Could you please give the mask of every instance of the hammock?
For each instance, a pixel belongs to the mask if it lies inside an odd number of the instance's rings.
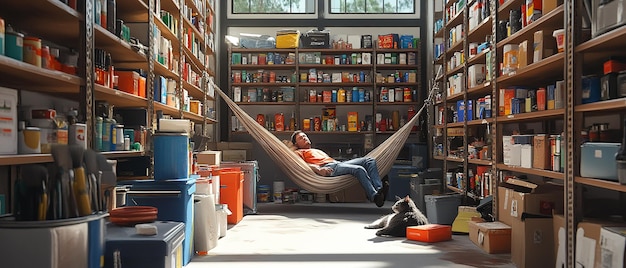
[[[305,161],[274,135],[258,123],[255,119],[251,117],[233,101],[217,86],[217,85],[213,84],[212,85],[250,134],[263,148],[273,160],[289,178],[302,188],[310,192],[323,194],[332,193],[359,183],[352,175],[345,175],[330,177],[321,176],[315,173]],[[424,104],[415,115],[407,123],[381,144],[368,153],[365,157],[370,157],[376,159],[378,169],[381,176],[388,173],[404,144],[410,134],[412,127],[417,121],[419,116],[430,101],[433,90],[432,90]]]

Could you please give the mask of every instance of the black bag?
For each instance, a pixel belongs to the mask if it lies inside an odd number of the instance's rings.
[[[300,48],[330,48],[330,41],[329,32],[325,31],[311,30],[300,36]]]

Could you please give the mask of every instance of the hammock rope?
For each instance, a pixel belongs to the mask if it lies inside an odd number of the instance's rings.
[[[302,188],[310,192],[323,194],[332,193],[359,183],[352,175],[345,175],[330,177],[321,176],[315,173],[305,161],[274,135],[262,126],[233,101],[218,86],[211,82],[215,90],[222,98],[249,133],[261,146],[271,158],[292,181]],[[385,175],[390,171],[394,161],[397,157],[404,144],[411,133],[412,128],[425,108],[430,103],[434,90],[431,90],[423,105],[413,117],[402,127],[365,156],[376,159],[378,169],[381,176]]]

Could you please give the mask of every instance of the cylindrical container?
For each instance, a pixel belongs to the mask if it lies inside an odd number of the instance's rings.
[[[95,119],[96,124],[95,129],[95,144],[96,142],[95,149],[98,151],[102,151],[102,134],[103,122],[103,118],[99,116]]]
[[[314,120],[314,131],[320,131],[322,130],[321,123],[321,118],[319,117],[315,117]]]
[[[226,234],[228,225],[227,220],[227,216],[233,213],[228,209],[228,204],[217,204],[215,205],[216,209],[217,220],[219,228],[219,238],[223,238]]]
[[[403,98],[404,102],[411,102],[413,98],[412,99],[412,95],[411,88],[410,90],[407,86],[403,91]]]
[[[126,151],[130,151],[130,145],[131,143],[130,138],[129,136],[125,136],[124,139],[124,149],[122,150]]]
[[[0,20],[0,55],[4,55],[5,53],[5,26],[4,21],[1,17]]]
[[[261,126],[265,126],[265,115],[263,114],[257,114],[256,120]]]
[[[5,55],[16,60],[23,61],[23,39],[24,35],[20,33],[13,31],[11,27],[7,27],[5,35]]]
[[[41,39],[32,36],[28,36],[23,39],[23,61],[38,67],[41,67],[42,58],[41,57]]]
[[[263,203],[268,202],[269,202],[270,198],[270,189],[269,185],[259,185],[257,191],[257,202]]]
[[[282,113],[276,113],[274,117],[275,125],[275,130],[278,131],[284,131],[285,129],[285,123],[284,114]]]
[[[281,203],[282,201],[282,192],[284,191],[285,187],[284,181],[274,181],[273,184],[273,199],[275,203]]]
[[[41,53],[41,67],[47,69],[51,69],[51,59],[50,50],[49,46],[42,46]]]
[[[154,180],[180,179],[187,178],[189,169],[189,145],[188,147],[189,139],[187,133],[172,133],[158,132],[153,135],[154,151]]]
[[[395,101],[397,102],[401,102],[403,101],[404,91],[403,89],[397,88],[395,91]]]
[[[103,120],[101,136],[102,143],[101,144],[101,151],[105,152],[110,150],[111,146],[111,127],[115,122],[115,120],[107,118]]]
[[[36,154],[41,153],[41,132],[39,128],[35,127],[27,127],[20,131],[19,130],[18,139],[18,149],[19,154]]]
[[[71,145],[78,145],[85,149],[87,149],[88,148],[87,143],[87,128],[86,124],[80,123],[76,123],[69,126],[69,139],[68,143]]]
[[[346,102],[346,93],[345,89],[341,88],[337,91],[337,102]]]
[[[396,110],[392,112],[392,125],[394,130],[398,130],[399,129],[399,125],[400,119],[399,112],[400,111]]]
[[[206,195],[198,195],[194,196],[194,240],[193,238],[194,246],[194,251],[199,255],[207,255],[209,250],[210,250],[217,246],[219,231],[219,225],[217,222],[217,211],[215,208],[214,196],[210,194]]]

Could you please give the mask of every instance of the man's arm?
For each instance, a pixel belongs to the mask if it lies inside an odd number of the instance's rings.
[[[313,164],[309,164],[309,165],[314,172],[319,175],[324,176],[329,176],[331,175],[333,171],[332,168],[326,167],[321,167],[317,165]]]

